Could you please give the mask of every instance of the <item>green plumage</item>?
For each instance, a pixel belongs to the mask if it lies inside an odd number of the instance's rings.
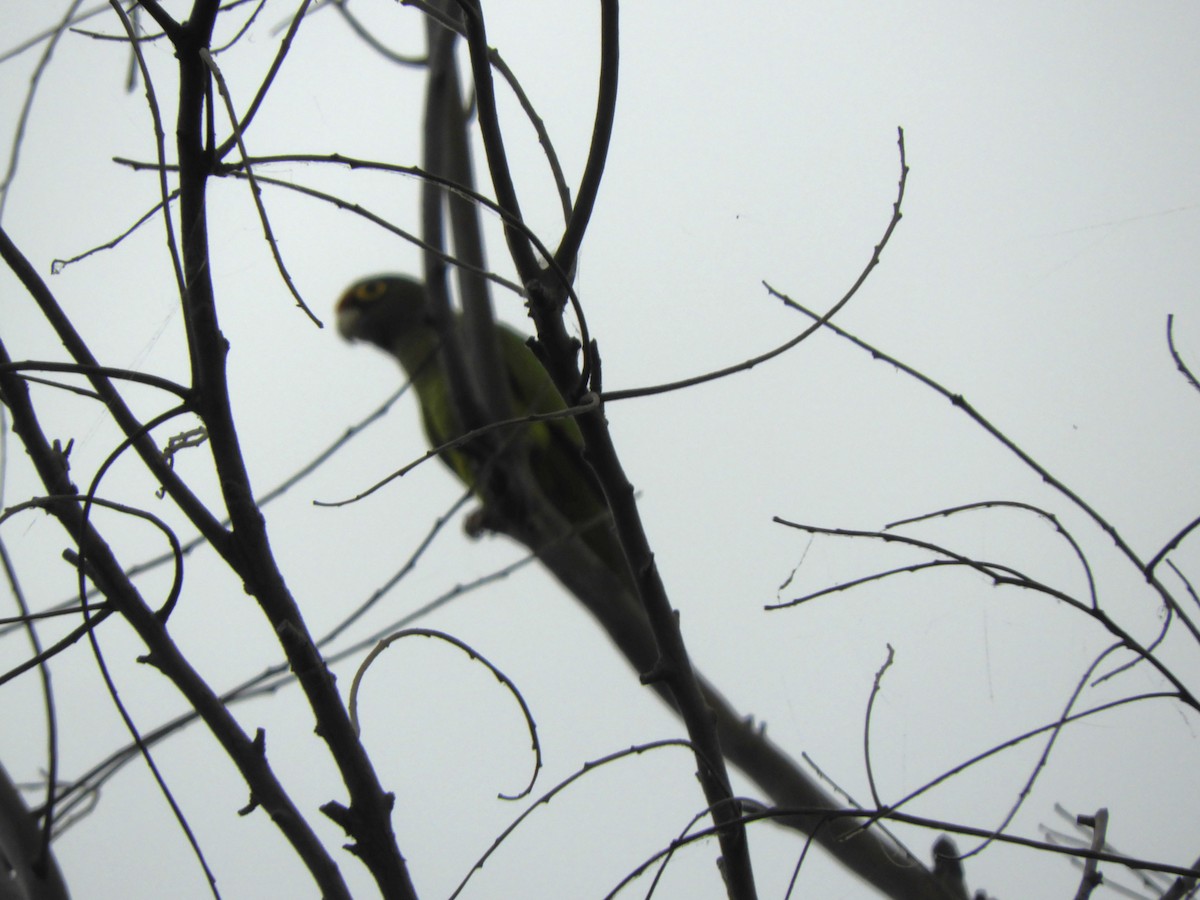
[[[365,279],[348,288],[336,306],[337,328],[344,338],[369,342],[395,357],[410,379],[417,394],[426,435],[432,447],[441,446],[464,432],[443,361],[440,336],[433,327],[424,287],[412,279],[389,275]],[[625,578],[626,564],[611,529],[611,521],[598,481],[582,456],[583,440],[575,420],[569,417],[525,424],[517,437],[527,449],[530,468],[544,496],[568,522],[579,529],[586,542],[608,567]],[[558,412],[567,407],[549,375],[519,333],[504,325],[496,324],[496,340],[515,416]],[[442,459],[466,485],[486,500],[479,488],[477,474],[490,460],[481,459],[477,445],[442,453]]]

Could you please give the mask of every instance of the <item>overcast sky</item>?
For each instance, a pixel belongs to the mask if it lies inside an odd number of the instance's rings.
[[[896,128],[903,127],[910,172],[901,221],[879,267],[836,321],[970,400],[987,418],[1098,511],[1147,560],[1197,513],[1200,405],[1167,353],[1167,314],[1183,357],[1200,369],[1200,64],[1200,8],[1191,3],[746,3],[716,8],[665,2],[624,4],[620,103],[609,165],[577,280],[610,390],[669,381],[738,362],[800,333],[807,321],[768,295],[762,281],[816,309],[835,303],[859,275],[890,219],[900,172]],[[692,390],[609,405],[608,416],[695,663],[794,756],[807,753],[858,801],[869,803],[862,728],[875,671],[896,651],[871,721],[872,768],[883,799],[896,799],[974,754],[1056,717],[1110,635],[1068,607],[960,572],[911,575],[768,614],[762,606],[919,558],[879,545],[803,534],[771,519],[863,529],[970,501],[1021,500],[1057,513],[1092,563],[1103,607],[1144,643],[1161,627],[1161,606],[1096,526],[942,397],[828,333],[753,371]],[[422,896],[445,897],[523,805],[494,799],[525,784],[532,761],[518,715],[488,674],[444,647],[409,642],[387,654],[365,686],[363,734],[385,784],[397,792],[396,832]],[[267,491],[379,405],[401,380],[394,362],[305,319],[279,280],[244,182],[211,184],[213,263],[236,413],[256,490]],[[2,225],[40,270],[118,236],[158,200],[157,178],[111,161],[155,157],[144,91],[126,92],[127,48],[68,33],[41,80]],[[421,620],[467,640],[517,681],[537,718],[545,755],[543,790],[597,756],[680,731],[569,596],[530,566]],[[428,464],[363,503],[334,510],[311,505],[351,495],[424,451],[415,407],[409,398],[266,512],[279,561],[315,633],[324,633],[397,570],[459,488],[444,468]],[[1195,712],[1156,700],[1068,728],[1009,830],[1036,839],[1041,824],[1062,828],[1054,803],[1080,813],[1110,808],[1110,843],[1127,854],[1188,865],[1200,853]],[[684,753],[666,750],[600,771],[534,815],[482,870],[468,896],[602,896],[629,870],[672,839],[704,804]],[[247,140],[251,153],[339,153],[406,164],[418,163],[423,77],[368,50],[332,8],[318,10],[304,26]],[[185,379],[184,335],[159,219],[115,248],[69,267],[49,283],[103,362]],[[206,896],[205,882],[144,767],[133,764],[105,787],[96,811],[56,845],[77,897]],[[263,814],[237,818],[246,787],[210,739],[195,728],[156,752],[227,896],[316,896],[308,878]],[[598,51],[593,3],[490,4],[489,34],[544,118],[571,182],[577,183],[590,137]],[[272,188],[263,193],[284,258],[303,296],[325,322],[342,287],[373,271],[419,271],[419,254],[392,234],[327,204]],[[235,684],[278,660],[274,636],[211,552],[192,555],[172,632],[218,689]],[[913,527],[908,532],[1027,572],[1080,597],[1086,586],[1079,560],[1050,524],[1026,512],[993,509]],[[341,837],[314,810],[339,790],[295,689],[237,708],[245,728],[267,728],[269,755],[336,853]],[[73,778],[128,740],[85,646],[57,662],[62,778]],[[360,637],[522,554],[505,539],[466,540],[457,520],[354,635]],[[1043,745],[1025,745],[934,790],[909,811],[986,828],[998,826],[1032,771]],[[1066,859],[994,845],[966,863],[969,883],[1005,898],[1072,896],[1079,876]],[[35,608],[70,597],[74,575],[58,558],[66,539],[52,519],[26,513],[0,531]],[[416,181],[295,163],[264,173],[330,191],[416,232]],[[173,688],[134,658],[143,649],[121,624],[109,623],[100,639],[138,724],[147,730],[183,708]],[[562,222],[536,138],[507,93],[500,98],[526,219],[552,245]],[[49,434],[74,441],[73,471],[83,483],[120,438],[94,403],[38,390]],[[5,716],[0,758],[17,780],[35,780],[45,761],[37,683],[24,677],[0,692]],[[218,57],[239,110],[250,102],[295,5],[271,1],[239,45]],[[9,272],[0,273],[0,335],[14,358],[61,358],[61,347]],[[793,835],[760,825],[750,833],[762,897],[781,897],[801,846]],[[389,47],[422,52],[420,13],[390,2],[359,0],[351,7]],[[659,897],[722,897],[710,844],[676,860]],[[8,145],[43,43],[0,66],[0,144]],[[799,896],[860,897],[865,889],[819,853],[803,866]],[[178,521],[131,458],[107,479],[110,495]],[[66,6],[6,2],[3,52],[52,24]],[[9,436],[2,500],[8,506],[38,492],[21,446]],[[162,41],[145,47],[170,140],[175,59]],[[1145,665],[1086,692],[1085,704],[1164,688]],[[161,552],[152,532],[103,516],[128,564]],[[1173,635],[1161,655],[1194,691],[1200,682],[1195,645]],[[216,500],[206,451],[178,457],[176,469]],[[372,896],[365,870],[345,853],[338,858],[357,896]],[[5,669],[29,655],[24,638],[10,633],[0,646]],[[130,390],[136,410],[147,417],[166,407],[150,390]],[[1200,555],[1191,539],[1171,559],[1194,580]],[[499,316],[523,328],[520,298],[497,294]],[[492,221],[488,259],[505,276],[513,274]],[[937,832],[897,829],[923,859]],[[170,582],[161,570],[141,582],[153,598]],[[248,13],[239,8],[218,31],[228,41]],[[84,27],[119,33],[108,12]]]

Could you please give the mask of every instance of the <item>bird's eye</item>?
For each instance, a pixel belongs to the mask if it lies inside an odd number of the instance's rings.
[[[353,288],[353,294],[356,299],[362,301],[372,301],[377,299],[383,295],[387,289],[387,284],[382,280],[374,280],[361,283]]]

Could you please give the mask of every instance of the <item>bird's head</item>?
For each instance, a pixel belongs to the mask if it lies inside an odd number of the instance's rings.
[[[361,280],[350,287],[342,294],[335,306],[337,330],[347,340],[368,342],[392,353],[402,340],[430,327],[431,323],[425,288],[422,284],[408,277],[392,275],[381,275]]]

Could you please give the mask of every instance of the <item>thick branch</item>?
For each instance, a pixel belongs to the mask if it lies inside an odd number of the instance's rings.
[[[211,277],[211,262],[207,240],[206,184],[215,161],[211,142],[205,139],[202,126],[211,110],[211,74],[200,53],[208,47],[217,4],[206,4],[204,13],[189,20],[175,45],[180,67],[180,98],[177,129],[182,245],[186,286],[183,300],[197,409],[208,430],[221,488],[238,550],[232,564],[269,619],[312,707],[319,729],[350,795],[349,809],[327,804],[326,810],[354,839],[352,851],[361,857],[386,897],[416,896],[404,861],[397,848],[391,822],[393,796],[384,792],[335,687],[334,680],[305,625],[271,551],[263,518],[253,495],[232,414],[225,367],[228,344],[220,330]]]
[[[130,623],[150,650],[148,660],[169,677],[204,721],[246,779],[255,803],[264,808],[296,850],[327,897],[350,898],[337,867],[273,774],[260,744],[243,732],[220,698],[215,695],[178,649],[163,624],[143,599],[98,531],[89,522],[62,460],[42,431],[22,377],[3,368],[10,362],[6,349],[0,343],[0,396],[11,411],[14,431],[20,437],[50,497],[62,498],[47,505],[80,549],[110,602]]]

